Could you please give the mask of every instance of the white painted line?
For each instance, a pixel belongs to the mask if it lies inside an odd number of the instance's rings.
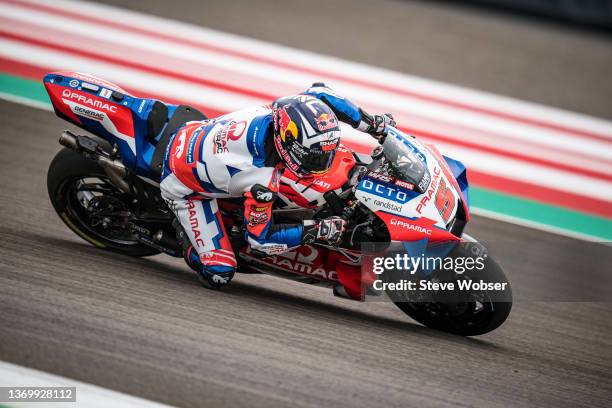
[[[39,408],[43,406],[72,407],[97,408],[106,408],[110,407],[119,408],[135,407],[144,408],[166,408],[170,406],[108,389],[41,371],[6,362],[0,361],[0,387],[37,387],[41,386],[58,387],[76,387],[76,403],[63,402],[59,403],[42,403],[38,402],[20,403],[12,403],[1,402],[2,405],[6,404],[10,407],[26,407]]]
[[[50,102],[46,103],[35,100],[28,98],[10,94],[4,92],[0,92],[0,99],[3,99],[12,102],[48,111],[53,111],[53,108]]]

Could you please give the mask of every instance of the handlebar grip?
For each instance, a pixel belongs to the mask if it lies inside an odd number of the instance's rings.
[[[323,196],[326,201],[329,205],[333,213],[338,216],[343,216],[343,211],[345,206],[342,201],[334,191],[327,191]]]

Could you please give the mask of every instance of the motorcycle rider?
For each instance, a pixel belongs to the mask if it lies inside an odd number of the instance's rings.
[[[218,206],[217,198],[240,197],[244,199],[244,215],[246,227],[246,238],[253,251],[268,255],[286,252],[305,243],[321,242],[327,244],[336,244],[341,239],[346,222],[338,216],[320,220],[305,220],[299,224],[274,224],[272,210],[279,188],[279,180],[283,171],[289,171],[300,177],[309,177],[326,172],[331,165],[340,139],[338,119],[377,138],[384,136],[386,125],[395,125],[391,115],[370,115],[320,82],[315,84],[302,94],[279,98],[271,105],[253,107],[227,114],[211,120],[188,122],[173,135],[167,147],[161,184],[161,195],[176,215],[175,227],[186,263],[196,271],[203,285],[217,290],[232,280],[237,264]]]

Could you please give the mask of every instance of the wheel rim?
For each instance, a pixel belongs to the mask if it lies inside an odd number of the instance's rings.
[[[139,244],[136,234],[130,230],[128,220],[130,215],[129,206],[129,197],[118,189],[114,187],[108,178],[101,176],[77,177],[65,182],[61,190],[65,191],[66,201],[66,209],[71,219],[77,222],[78,226],[94,237],[122,246]]]
[[[471,329],[475,329],[487,326],[491,321],[495,312],[495,304],[486,293],[472,293],[473,301],[452,303],[413,303],[409,306],[418,312],[427,314],[430,318],[441,319],[445,324],[449,324],[461,330]]]

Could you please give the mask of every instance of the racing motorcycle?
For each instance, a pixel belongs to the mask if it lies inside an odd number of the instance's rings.
[[[268,256],[251,251],[245,240],[242,199],[219,199],[220,210],[238,261],[238,272],[271,274],[305,283],[330,287],[334,295],[359,301],[382,293],[373,288],[374,275],[367,269],[363,242],[384,245],[426,241],[430,243],[468,243],[482,253],[487,249],[462,231],[469,220],[468,185],[465,168],[460,162],[441,155],[434,146],[427,145],[393,127],[388,127],[384,141],[374,149],[369,157],[353,152],[340,144],[331,168],[325,174],[304,178],[284,173],[273,215],[276,222],[296,223],[304,219],[320,219],[335,215],[344,217],[349,223],[341,243],[335,246],[319,244],[305,245],[286,253]],[[48,171],[48,193],[53,206],[64,223],[77,235],[97,247],[137,257],[164,253],[178,258],[181,254],[172,225],[174,216],[161,197],[159,183],[167,144],[173,134],[186,122],[207,120],[206,116],[193,107],[133,96],[115,84],[93,76],[75,72],[54,72],[46,75],[43,81],[57,116],[87,131],[87,136],[65,130],[58,140],[63,147],[54,158]],[[506,283],[508,288],[502,301],[486,290],[473,290],[460,299],[420,299],[408,294],[391,298],[400,309],[418,322],[435,329],[466,336],[483,334],[498,328],[509,315],[512,303],[508,280],[499,266],[489,255],[486,268],[469,277]],[[450,280],[467,279],[454,273]]]

